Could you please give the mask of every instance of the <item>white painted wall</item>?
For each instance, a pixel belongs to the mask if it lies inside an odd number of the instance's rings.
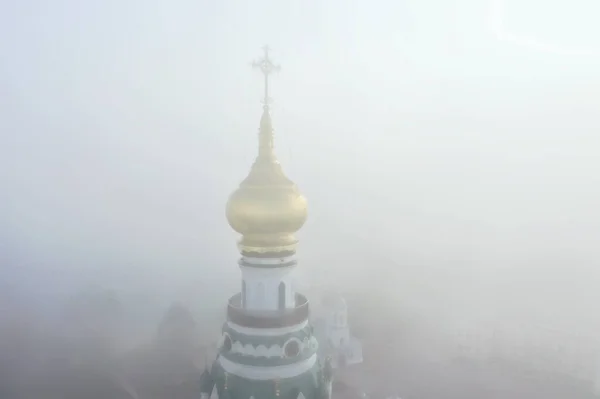
[[[328,336],[331,343],[334,348],[338,348],[346,346],[350,344],[350,333],[348,327],[339,327],[333,326],[329,328]]]
[[[350,344],[350,333],[347,321],[347,309],[344,307],[338,307],[329,311],[327,315],[328,337],[332,345],[336,348],[342,347]]]
[[[263,311],[273,311],[279,309],[279,287],[282,282],[286,285],[285,298],[285,308],[293,308],[296,306],[295,301],[295,294],[293,282],[293,271],[296,266],[277,268],[265,268],[241,266],[242,274],[242,278],[245,283],[245,293],[244,308],[248,310]],[[268,262],[286,263],[294,258],[288,256],[287,258],[277,259],[242,258],[247,262],[258,264]]]

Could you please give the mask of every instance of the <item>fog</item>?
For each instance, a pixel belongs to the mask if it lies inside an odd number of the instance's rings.
[[[595,336],[600,326],[597,310],[600,256],[596,243],[600,237],[600,163],[598,157],[600,122],[600,30],[594,20],[600,9],[594,1],[579,0],[553,6],[539,0],[394,2],[302,1],[126,1],[32,1],[0,4],[0,280],[4,306],[26,306],[38,317],[55,317],[72,296],[85,291],[112,290],[123,305],[131,335],[135,325],[149,337],[170,303],[182,301],[217,334],[225,302],[239,287],[236,239],[224,216],[226,199],[247,173],[256,153],[262,79],[249,65],[266,42],[283,71],[274,77],[272,110],[277,153],[286,172],[309,200],[309,219],[300,233],[298,280],[307,290],[340,292],[359,303],[377,302],[378,317],[420,315],[442,329],[467,320],[476,327],[484,319],[499,325],[541,324],[572,335]]]

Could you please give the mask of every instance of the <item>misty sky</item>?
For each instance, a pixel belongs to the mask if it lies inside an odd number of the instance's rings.
[[[80,278],[103,281],[119,275],[126,284],[148,280],[168,290],[203,290],[216,280],[238,287],[235,238],[223,215],[227,197],[245,175],[256,151],[256,134],[260,115],[261,77],[248,66],[267,42],[283,69],[273,84],[273,113],[277,150],[284,167],[309,199],[309,221],[301,233],[302,270],[362,273],[382,263],[397,267],[399,276],[420,262],[475,268],[479,273],[500,268],[597,266],[600,257],[595,246],[600,236],[600,162],[598,158],[600,119],[596,110],[600,101],[600,30],[596,21],[600,6],[596,0],[547,3],[541,0],[467,1],[227,1],[118,1],[33,0],[0,4],[0,235],[7,278],[21,279],[31,267],[52,283]]]

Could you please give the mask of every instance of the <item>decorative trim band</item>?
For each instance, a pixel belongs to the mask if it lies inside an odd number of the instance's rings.
[[[222,356],[219,357],[218,361],[222,368],[227,372],[243,378],[254,380],[261,380],[282,379],[295,377],[308,371],[316,364],[317,359],[317,355],[315,354],[309,358],[300,362],[288,365],[265,367],[243,365],[235,363]]]
[[[256,328],[241,326],[229,321],[226,322],[227,326],[239,333],[252,336],[278,336],[295,332],[299,331],[303,329],[308,326],[308,320],[306,320],[301,323],[295,325],[283,327],[275,328]]]
[[[288,256],[272,257],[266,258],[262,257],[241,256],[240,261],[242,263],[255,265],[276,265],[285,264],[295,259],[295,256]]]
[[[276,344],[270,346],[262,345],[262,344],[255,346],[251,344],[245,344],[239,341],[233,342],[230,353],[245,356],[254,357],[277,358],[286,358],[285,349],[285,345],[291,341],[296,341],[298,345],[298,352],[299,354],[307,350],[316,351],[318,348],[318,344],[315,337],[310,337],[303,340],[296,338],[290,338],[283,346]]]
[[[227,320],[241,326],[259,329],[260,328],[270,329],[271,328],[283,328],[300,324],[309,319],[309,303],[307,298],[300,294],[296,293],[296,306],[282,311],[274,311],[254,312],[248,311],[242,307],[241,298],[241,294],[239,293],[230,298],[227,310]]]
[[[278,258],[276,262],[260,262],[252,263],[252,258],[243,258],[238,261],[238,265],[241,267],[260,268],[268,269],[271,268],[279,268],[292,267],[297,265],[297,260],[293,259],[287,259]]]
[[[238,246],[240,253],[245,254],[255,254],[259,256],[273,256],[273,254],[282,254],[295,253],[297,243],[294,243],[286,245],[274,246],[267,247],[244,245],[246,244],[239,243]]]
[[[273,258],[277,258],[291,256],[295,255],[296,252],[294,248],[293,250],[279,251],[267,252],[263,252],[259,253],[255,252],[241,250],[240,252],[242,256],[244,256],[264,259]]]

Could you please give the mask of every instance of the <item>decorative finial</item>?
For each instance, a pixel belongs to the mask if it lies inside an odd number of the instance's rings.
[[[268,108],[270,102],[269,93],[269,77],[272,73],[280,71],[281,69],[280,65],[275,65],[270,58],[269,55],[270,48],[266,44],[263,48],[264,54],[263,58],[253,62],[252,65],[254,68],[258,68],[263,73],[264,77],[264,96],[263,103],[265,108]]]
[[[273,151],[274,144],[273,143],[274,139],[273,138],[274,135],[269,112],[269,105],[271,101],[269,94],[269,77],[272,73],[277,72],[281,69],[279,65],[275,65],[269,57],[269,52],[270,50],[268,46],[263,46],[264,57],[252,63],[253,67],[260,69],[260,70],[264,76],[264,88],[263,111],[260,123],[259,138],[259,159],[270,161],[275,158]]]

